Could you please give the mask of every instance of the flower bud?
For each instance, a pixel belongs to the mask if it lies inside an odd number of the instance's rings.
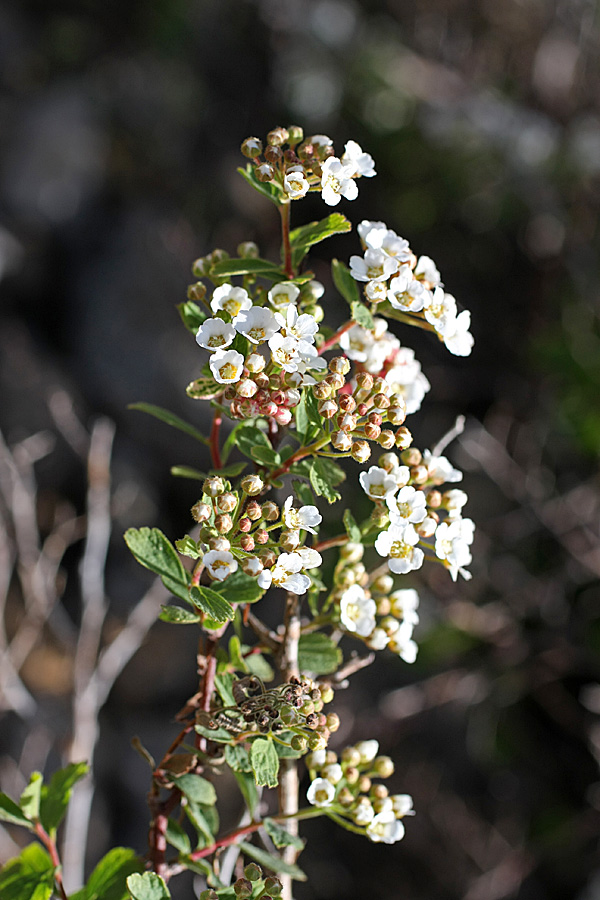
[[[283,155],[282,150],[278,147],[272,146],[268,146],[265,151],[264,155],[266,160],[271,164],[276,165],[282,159]]]
[[[273,897],[277,897],[282,893],[283,887],[282,882],[275,876],[269,876],[265,879],[264,886],[267,893]]]
[[[210,262],[211,267],[212,266],[226,259],[231,258],[228,252],[220,248],[215,248],[207,258]]]
[[[406,408],[398,405],[393,405],[387,411],[387,418],[390,423],[395,426],[399,426],[403,424],[406,419]]]
[[[331,385],[325,381],[321,381],[314,384],[311,389],[314,396],[317,400],[325,400],[331,397],[332,391]]]
[[[376,579],[371,586],[371,592],[386,595],[392,591],[394,583],[392,576],[387,574],[383,574]]]
[[[394,771],[394,764],[391,758],[387,756],[379,756],[374,760],[373,767],[378,776],[385,779],[391,777]]]
[[[294,388],[290,388],[285,391],[284,398],[284,405],[288,408],[293,408],[297,406],[300,402],[301,398],[301,392]]]
[[[348,433],[353,432],[357,427],[357,416],[351,413],[346,413],[338,416],[337,422],[339,430]]]
[[[376,814],[393,810],[393,803],[391,799],[387,795],[386,797],[375,799],[373,802],[373,807]]]
[[[353,785],[357,783],[360,776],[358,768],[352,765],[351,765],[346,768],[345,773],[346,780],[349,785]]]
[[[313,318],[317,324],[322,322],[324,318],[324,309],[320,304],[316,304],[309,307],[306,307],[305,312],[313,317]]]
[[[251,520],[245,516],[239,520],[238,527],[241,533],[247,533],[251,530],[252,524]]]
[[[220,536],[214,536],[209,541],[209,546],[211,550],[215,550],[221,552],[228,552],[231,546],[230,542],[227,538]]]
[[[212,513],[211,507],[207,504],[199,500],[191,509],[191,514],[194,520],[198,523],[202,523],[209,519]]]
[[[335,357],[331,359],[328,366],[331,373],[343,376],[347,375],[351,368],[350,361],[344,355],[339,357]]]
[[[294,552],[298,547],[300,543],[300,538],[299,531],[293,530],[282,531],[280,536],[279,543],[280,548],[286,552]]]
[[[380,783],[376,783],[372,785],[370,792],[370,796],[375,800],[380,800],[385,798],[389,796],[389,789],[384,785]],[[379,777],[385,777],[384,775]]]
[[[387,596],[382,596],[377,601],[377,611],[378,615],[385,616],[389,614],[391,610],[391,602]]]
[[[344,590],[352,586],[356,581],[355,574],[352,569],[343,569],[335,573],[334,578],[336,586]]]
[[[265,544],[269,541],[269,536],[268,532],[264,529],[259,529],[254,533],[255,542],[259,544]]]
[[[359,463],[364,463],[371,457],[371,449],[368,443],[363,440],[356,440],[351,447],[351,454],[353,459]]]
[[[291,410],[285,407],[279,407],[274,415],[274,417],[278,424],[284,426],[288,425],[291,421],[292,417],[292,413]]]
[[[376,394],[373,398],[373,405],[376,410],[387,410],[391,406],[390,402],[388,398],[384,393],[381,392]]]
[[[251,353],[246,360],[246,366],[248,369],[250,374],[258,374],[265,368],[265,359],[260,353]],[[256,381],[258,387],[258,381]]]
[[[384,377],[380,376],[374,378],[373,385],[373,391],[375,394],[380,393],[384,394],[387,398],[390,388],[389,384],[386,381]]]
[[[366,372],[359,372],[356,376],[356,380],[357,386],[361,391],[366,392],[370,392],[373,388],[374,381],[373,377],[370,373]]]
[[[246,533],[242,533],[239,543],[242,550],[246,552],[252,552],[255,547],[255,541],[253,536]]]
[[[367,422],[364,427],[365,437],[369,440],[375,441],[380,437],[381,429],[379,425]]]
[[[337,373],[333,373],[328,375],[324,380],[331,385],[333,391],[339,391],[345,384],[345,379],[343,375]]]
[[[243,560],[241,564],[242,571],[246,574],[256,577],[263,569],[263,562],[257,557],[250,557]]]
[[[358,785],[360,793],[368,793],[371,787],[372,782],[370,778],[366,775],[362,775],[358,780]]]
[[[252,882],[257,881],[262,878],[263,874],[262,868],[255,863],[250,863],[245,867],[244,872],[245,877]]]
[[[252,896],[253,890],[252,882],[246,878],[240,878],[235,881],[233,886],[236,897],[240,898],[240,900],[246,900]]]
[[[262,510],[260,505],[257,501],[253,500],[248,503],[246,507],[245,514],[251,521],[255,521],[259,520],[262,516]]]
[[[341,431],[337,431],[331,433],[331,443],[335,449],[341,452],[349,452],[352,446],[352,440],[349,435]]]
[[[259,249],[256,243],[250,241],[246,241],[239,244],[236,251],[240,258],[259,258]]]
[[[355,746],[347,746],[342,752],[342,760],[347,763],[351,766],[355,767],[359,765],[361,761],[360,751]]]
[[[196,278],[200,278],[208,274],[210,266],[207,262],[206,258],[202,257],[195,260],[192,265],[192,273]]]
[[[415,484],[424,484],[429,479],[429,474],[426,466],[422,465],[415,465],[410,470],[411,482]]]
[[[332,418],[338,411],[338,407],[336,403],[333,399],[329,399],[325,400],[319,400],[317,407],[318,412],[323,418],[328,419]]]
[[[269,399],[261,405],[261,410],[262,414],[269,417],[273,417],[277,414],[278,408],[276,403]]]
[[[437,528],[437,520],[431,516],[427,516],[422,522],[415,526],[415,529],[420,537],[427,539],[433,536]]]
[[[350,790],[347,787],[343,787],[339,792],[336,799],[338,803],[345,807],[349,807],[353,804],[354,800],[354,796]]]
[[[420,464],[422,460],[422,456],[420,451],[416,447],[412,447],[405,450],[401,453],[401,456],[403,463],[409,466],[416,466]]]
[[[263,146],[261,140],[255,137],[248,137],[241,143],[241,151],[244,156],[251,159],[257,158],[262,152]]]
[[[340,721],[339,716],[335,713],[329,713],[326,718],[326,724],[329,730],[333,733],[338,730],[340,725]]]
[[[371,512],[370,520],[375,528],[383,528],[387,526],[389,518],[386,510],[382,508],[376,508]]]
[[[207,290],[206,286],[201,282],[199,281],[195,283],[188,286],[187,291],[187,296],[189,300],[201,302],[204,298],[206,296]]]
[[[275,522],[279,517],[279,509],[277,505],[272,501],[266,501],[262,506],[262,515],[266,521]]]
[[[429,490],[426,495],[427,505],[432,509],[438,509],[442,505],[443,499],[441,492],[437,490]]]
[[[382,430],[377,439],[379,445],[386,449],[391,449],[395,444],[396,438],[393,432],[389,430],[385,429]]]
[[[356,402],[353,396],[349,394],[343,394],[338,397],[337,400],[340,410],[344,413],[353,413],[356,408]]]
[[[252,496],[258,495],[263,489],[264,483],[258,475],[252,474],[245,476],[241,479],[240,485],[245,494]]]
[[[322,702],[325,704],[329,703],[333,700],[334,694],[333,688],[329,685],[325,684],[319,685],[319,689],[321,696]]]
[[[278,147],[288,142],[289,134],[288,130],[280,126],[278,126],[267,134],[267,141],[270,146]]]
[[[258,387],[253,379],[247,378],[242,378],[235,386],[235,393],[243,398],[248,399],[254,396],[258,392]]]
[[[203,493],[211,497],[215,497],[223,493],[225,489],[224,480],[219,476],[213,476],[205,479],[203,486]]]
[[[215,504],[217,508],[220,512],[227,513],[232,512],[237,506],[237,496],[231,492],[226,492],[217,497]]]
[[[304,137],[303,133],[303,129],[299,126],[295,125],[291,125],[288,129],[288,142],[290,146],[294,146],[299,143],[303,141]]]
[[[226,534],[230,532],[233,527],[233,520],[229,514],[223,514],[215,516],[215,527],[219,534]]]
[[[274,169],[269,163],[265,163],[260,165],[255,168],[255,174],[258,181],[262,183],[266,183],[272,181],[274,177]]]

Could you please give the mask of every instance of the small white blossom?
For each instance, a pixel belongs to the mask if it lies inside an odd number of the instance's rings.
[[[299,315],[296,307],[290,304],[287,308],[285,317],[279,312],[275,313],[275,317],[282,334],[286,337],[292,337],[299,341],[304,341],[310,344],[314,344],[316,334],[318,330],[318,324],[312,315],[305,313]]]
[[[364,246],[374,249],[380,249],[382,244],[383,239],[389,230],[387,225],[382,221],[377,222],[364,220],[358,225],[357,230],[360,238]]]
[[[414,358],[414,351],[402,346],[394,355],[392,367],[387,371],[385,379],[390,388],[391,393],[399,394],[406,404],[406,411],[409,415],[418,411],[425,395],[430,389],[430,383],[422,371],[420,363]]]
[[[204,554],[202,561],[211,577],[219,581],[223,581],[238,568],[238,563],[230,552],[224,551],[211,550]]]
[[[443,506],[448,512],[450,518],[460,517],[463,508],[468,501],[468,495],[463,491],[459,489],[452,489],[443,493]]]
[[[319,749],[308,754],[305,759],[306,764],[309,769],[318,769],[325,765],[326,761],[327,753],[326,749]]]
[[[360,760],[363,765],[371,762],[375,759],[379,752],[379,745],[378,741],[374,739],[361,741],[355,744],[355,748],[358,752],[360,756]]]
[[[298,358],[297,349],[298,343],[295,338],[289,337],[284,337],[278,332],[269,339],[268,344],[271,351],[273,362],[288,372],[294,372],[298,368],[297,364]]]
[[[384,469],[377,466],[371,466],[367,472],[364,471],[360,473],[359,478],[360,483],[363,489],[371,499],[378,500],[386,500],[394,494],[397,489],[397,484],[395,476],[390,474]]]
[[[289,496],[286,500],[284,504],[282,515],[283,520],[287,528],[294,530],[303,529],[313,534],[317,533],[315,529],[322,521],[322,517],[315,505],[304,506],[299,509],[293,508],[294,496]]]
[[[412,257],[412,252],[407,240],[399,236],[392,230],[389,230],[382,236],[381,243],[381,250],[387,255],[393,258],[399,263],[404,263],[409,261]]]
[[[405,816],[413,816],[416,814],[413,808],[413,799],[411,795],[405,794],[396,794],[391,796],[393,810],[397,818],[401,818]]]
[[[201,325],[196,335],[196,341],[202,347],[212,351],[225,348],[231,344],[235,337],[235,329],[231,324],[225,323],[221,318],[208,318]]]
[[[299,595],[304,594],[311,584],[309,577],[301,573],[301,569],[304,567],[302,557],[297,553],[281,553],[272,569],[264,569],[257,578],[260,588],[268,588],[272,586],[280,587]]]
[[[441,523],[436,530],[435,552],[437,557],[444,562],[445,566],[449,569],[452,579],[456,580],[463,567],[469,565],[472,560],[470,548],[474,535],[474,522],[470,519],[457,518]]]
[[[388,497],[387,504],[390,511],[390,519],[393,524],[403,525],[409,522],[417,524],[423,521],[426,517],[426,499],[423,491],[418,491],[413,487],[408,485],[400,489],[397,495]]]
[[[475,340],[469,331],[470,321],[470,312],[464,309],[457,317],[451,325],[449,325],[443,337],[444,343],[448,349],[453,355],[462,356],[466,356],[470,355]]]
[[[420,568],[424,559],[424,552],[415,546],[420,539],[412,524],[404,525],[391,524],[388,530],[379,534],[374,545],[377,552],[382,556],[390,557],[388,563],[390,570],[395,574],[405,574],[410,571]]]
[[[388,844],[392,844],[402,839],[405,834],[405,829],[401,821],[397,819],[392,809],[377,814],[366,828],[367,837],[374,842],[382,842]]]
[[[414,663],[417,657],[418,651],[418,646],[412,638],[413,623],[405,621],[391,638],[388,645],[388,649],[400,656],[403,660],[409,664]]]
[[[209,363],[214,379],[221,384],[227,384],[234,383],[240,380],[243,371],[244,363],[244,356],[238,352],[233,350],[218,350],[210,358]]]
[[[390,257],[385,255],[382,251],[373,249],[367,249],[363,257],[356,255],[350,256],[350,273],[355,280],[363,282],[378,281],[387,281],[398,269],[398,264],[396,260]]]
[[[333,146],[333,140],[326,135],[322,134],[318,134],[310,136],[309,142],[319,148],[327,148]]]
[[[318,568],[322,563],[322,558],[320,553],[315,549],[307,547],[301,547],[296,552],[301,558],[303,564],[303,568],[305,569]]]
[[[442,456],[433,456],[430,450],[425,450],[423,453],[422,463],[427,467],[429,480],[438,485],[446,483],[455,483],[461,481],[463,477],[463,473],[459,470],[453,467],[446,457]]]
[[[327,205],[333,206],[338,204],[342,196],[349,200],[355,199],[358,195],[358,187],[353,179],[354,171],[354,164],[346,165],[335,157],[328,157],[322,165],[322,176],[321,180],[322,198]]]
[[[348,141],[345,146],[345,152],[341,158],[341,162],[346,165],[353,167],[355,176],[372,177],[377,174],[374,167],[374,161],[371,155],[363,151],[359,144],[354,141]]]
[[[302,166],[295,166],[287,170],[284,180],[284,190],[291,199],[298,199],[304,197],[309,190],[310,185],[305,176]]]
[[[407,281],[407,277],[404,272],[396,278],[392,279],[388,293],[388,299],[391,305],[400,310],[411,312],[420,312],[430,301],[430,293],[421,282],[413,279]]]
[[[316,778],[311,783],[307,792],[307,798],[310,804],[320,807],[325,807],[331,805],[335,797],[335,788],[331,782],[324,778]]]
[[[370,635],[366,638],[366,643],[369,648],[373,650],[383,650],[388,645],[390,638],[382,628],[376,627]]]
[[[270,339],[279,329],[279,323],[275,314],[269,310],[261,307],[254,306],[250,309],[241,311],[233,320],[233,325],[236,330],[247,338],[254,344],[259,344]]]
[[[286,309],[290,303],[295,303],[300,293],[300,291],[296,284],[283,282],[274,285],[268,293],[268,300],[275,309],[281,311]]]
[[[365,288],[365,294],[368,300],[373,303],[379,303],[385,301],[387,298],[387,283],[380,281],[369,281]]]
[[[419,605],[419,596],[416,590],[407,588],[394,591],[389,597],[391,604],[391,614],[398,619],[409,622],[414,625],[418,623],[419,617],[416,611]]]
[[[446,293],[441,287],[437,287],[430,295],[430,301],[426,306],[424,312],[425,319],[434,326],[437,333],[442,336],[452,331],[457,317],[457,312],[456,301],[453,295]]]
[[[355,584],[346,589],[340,599],[340,622],[347,631],[366,637],[372,633],[376,625],[375,615],[376,611],[376,605],[374,600],[367,596],[363,588]]]
[[[432,290],[440,285],[441,281],[441,275],[434,262],[429,256],[421,256],[418,260],[414,271],[415,277],[423,281],[430,290]]]
[[[238,315],[240,311],[250,309],[252,302],[247,291],[243,288],[234,286],[230,284],[225,284],[215,288],[211,301],[211,308],[215,313],[220,310],[224,310],[230,314],[232,318]]]

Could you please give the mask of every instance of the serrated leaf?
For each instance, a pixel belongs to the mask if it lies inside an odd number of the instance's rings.
[[[270,441],[265,432],[253,425],[245,424],[235,431],[235,443],[243,454],[252,458],[252,449],[258,447],[273,449]]]
[[[352,317],[357,324],[368,330],[374,330],[375,324],[373,317],[367,307],[359,301],[357,301],[352,303],[351,309],[352,313]]]
[[[309,462],[309,476],[310,482],[317,496],[323,496],[331,504],[342,498],[339,492],[335,490],[334,485],[345,479],[345,473],[337,465],[331,466],[330,460],[320,457]],[[335,480],[336,476],[336,469],[340,472],[342,477]]]
[[[251,275],[263,277],[273,280],[280,280],[288,278],[284,271],[271,261],[257,258],[253,258],[233,259],[229,258],[218,262],[210,268],[209,276],[213,279],[229,278],[239,276]]]
[[[225,747],[225,759],[230,768],[235,772],[242,772],[250,774],[252,771],[249,754],[245,747],[239,744],[235,745],[229,745]]]
[[[70,764],[66,767],[54,773],[49,783],[42,786],[40,808],[40,820],[46,831],[51,832],[57,828],[66,812],[74,784],[89,773],[89,765],[83,762]]]
[[[276,787],[278,783],[279,757],[271,740],[264,738],[258,738],[252,742],[250,753],[250,760],[256,784],[260,786]]]
[[[144,872],[144,862],[129,848],[116,847],[109,851],[106,855],[97,865],[90,876],[86,886],[74,894],[70,895],[69,900],[129,900],[130,895],[126,882],[127,877],[132,874]]]
[[[39,820],[41,792],[43,783],[43,777],[41,773],[34,771],[30,777],[29,783],[23,791],[20,798],[19,806],[25,817],[30,820]]]
[[[179,789],[191,802],[205,805],[211,805],[216,803],[217,798],[215,789],[213,784],[201,776],[191,773],[187,773],[179,776],[173,777],[173,781]]]
[[[201,325],[209,314],[190,299],[177,305],[177,308],[184,325],[190,333],[196,335]]]
[[[207,375],[190,382],[186,388],[186,392],[189,397],[193,399],[212,399],[222,393],[225,387],[224,385],[217,382],[211,377]],[[206,437],[204,443],[208,444],[210,442]]]
[[[0,820],[14,824],[20,825],[31,830],[32,824],[28,820],[18,805],[9,797],[5,793],[0,793]]]
[[[251,449],[251,456],[254,461],[268,468],[275,468],[281,466],[281,458],[279,454],[270,447],[256,446]]]
[[[33,843],[25,847],[17,857],[9,861],[0,871],[0,897],[4,900],[49,900],[53,893],[54,883],[54,867],[48,854],[38,843]]]
[[[159,614],[159,618],[161,621],[173,624],[196,624],[202,622],[202,616],[191,611],[175,605],[163,605]]]
[[[213,589],[202,586],[193,586],[190,590],[190,596],[193,603],[196,607],[200,609],[214,621],[222,624],[234,618],[235,612],[233,607],[222,595]]]
[[[247,856],[249,856],[262,866],[269,870],[279,874],[286,874],[299,881],[306,881],[306,875],[297,865],[285,862],[284,860],[259,848],[246,842],[240,842],[239,846]]]
[[[194,426],[186,422],[175,414],[161,407],[149,403],[141,402],[128,405],[128,409],[136,410],[144,412],[158,419],[197,440],[205,445],[209,445],[209,439]]]
[[[258,585],[256,578],[245,573],[239,568],[231,574],[215,589],[219,593],[231,603],[247,604],[256,602],[264,595],[265,590]]]
[[[270,818],[264,818],[263,823],[265,829],[273,842],[278,849],[288,846],[292,846],[299,851],[303,849],[305,844],[304,840],[297,835],[292,835],[281,825]]]
[[[133,900],[171,900],[171,895],[162,877],[153,872],[145,872],[142,874],[133,874],[128,877],[126,883]]]
[[[190,535],[186,534],[183,538],[175,541],[175,545],[177,552],[193,559],[197,559],[200,557],[201,553],[198,548],[198,544]]]
[[[351,223],[340,213],[332,213],[323,220],[310,223],[293,230],[290,234],[290,241],[292,248],[292,265],[296,269],[312,245],[316,244],[335,234],[345,233],[351,231],[352,227]]]
[[[181,854],[186,855],[191,852],[191,842],[188,835],[180,824],[175,820],[169,818],[167,823],[166,834],[167,841]]]
[[[318,411],[318,402],[311,391],[306,388],[302,392],[301,399],[295,411],[298,436],[302,444],[308,444],[314,439],[321,429],[322,425],[322,421]]]
[[[249,162],[245,169],[241,167],[237,169],[238,173],[244,178],[251,187],[268,200],[276,205],[280,205],[281,194],[281,190],[268,182],[265,183],[259,182],[255,175],[255,167]]]
[[[166,588],[179,598],[189,603],[188,580],[189,576],[185,570],[174,547],[162,532],[156,528],[143,527],[139,529],[129,528],[124,537],[126,542],[135,559],[143,566],[158,574]]]
[[[334,283],[338,291],[350,306],[354,303],[360,301],[360,293],[357,283],[346,266],[335,258],[332,262],[332,274]]]
[[[343,517],[344,526],[351,542],[360,543],[362,535],[359,527],[350,509],[346,509],[344,512]]]
[[[337,670],[342,660],[342,654],[340,648],[326,635],[321,632],[316,632],[300,636],[298,652],[299,667],[302,672],[309,672],[315,675],[329,674]]]

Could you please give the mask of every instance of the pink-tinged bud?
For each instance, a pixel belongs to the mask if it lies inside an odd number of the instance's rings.
[[[336,450],[343,452],[349,452],[352,446],[352,440],[349,435],[341,431],[332,432],[331,439],[332,444]]]
[[[274,417],[278,424],[282,426],[288,425],[291,421],[292,417],[292,412],[288,408],[284,407],[279,407]]]
[[[349,394],[342,394],[338,399],[338,404],[341,411],[345,413],[353,413],[356,409],[357,404],[353,396]]]
[[[275,553],[272,549],[262,549],[259,554],[265,568],[271,568],[275,563],[277,559],[277,555]]]
[[[254,537],[249,534],[242,534],[239,542],[241,549],[247,552],[253,552],[255,545]]]
[[[230,532],[233,527],[233,520],[229,514],[223,514],[215,516],[215,527],[217,531],[221,534],[226,534]]]
[[[262,372],[265,366],[265,359],[260,353],[251,353],[246,360],[246,366],[249,373],[255,375]]]
[[[345,414],[338,417],[337,422],[339,430],[343,431],[347,433],[353,432],[357,426],[357,416],[352,414]]]
[[[258,392],[258,388],[254,380],[247,378],[239,381],[236,385],[235,390],[238,395],[244,398],[251,398]]]
[[[278,147],[270,146],[266,148],[264,155],[266,160],[270,163],[275,165],[281,160],[283,156],[283,151]]]
[[[260,405],[264,404],[270,400],[270,396],[266,389],[260,387],[254,397],[255,402]],[[260,376],[256,376],[258,377],[254,380],[257,384]]]
[[[289,137],[289,133],[287,129],[278,125],[277,127],[270,131],[267,136],[267,141],[270,146],[275,147],[280,147],[288,141]]]
[[[236,400],[232,400],[230,408],[230,415],[234,418],[243,418],[244,416],[242,410],[240,401]]]
[[[268,532],[264,529],[258,529],[254,535],[256,543],[261,544],[265,544],[269,541],[269,536]]]
[[[395,446],[395,436],[393,432],[389,430],[382,430],[378,438],[378,442],[384,449],[388,450]]]
[[[414,466],[410,469],[410,479],[412,483],[417,484],[424,484],[428,480],[429,474],[426,466],[418,465]]]
[[[252,524],[251,520],[246,516],[239,520],[238,526],[239,530],[243,533],[247,533],[251,530]]]
[[[351,452],[352,458],[359,463],[364,463],[371,457],[371,449],[367,441],[359,440],[352,443]]]
[[[406,418],[406,408],[399,406],[393,406],[388,409],[387,414],[387,418],[391,425],[397,426],[402,425]]]
[[[279,408],[272,400],[269,400],[261,405],[261,411],[263,415],[270,417],[274,417],[276,414]]]
[[[247,399],[249,398],[238,401],[238,407],[242,418],[248,418],[259,414],[259,409],[258,405],[254,399]]]
[[[285,398],[284,392],[279,389],[272,391],[270,396],[272,401],[278,406],[283,405]]]
[[[396,433],[395,440],[396,447],[400,449],[407,449],[411,445],[413,438],[411,433],[407,427],[403,426],[398,429]]]
[[[331,373],[345,376],[349,372],[351,367],[350,362],[346,357],[340,356],[332,359],[329,363],[329,369]]]
[[[256,521],[262,517],[262,512],[261,505],[257,501],[253,500],[247,504],[245,513],[248,518],[252,521]]]
[[[375,441],[379,438],[381,431],[380,426],[367,422],[364,427],[364,433],[367,439]]]
[[[441,492],[435,490],[431,490],[426,494],[427,504],[431,509],[436,509],[440,507],[443,500]]]
[[[272,522],[276,521],[279,517],[279,507],[272,501],[268,500],[263,503],[262,508],[262,514],[265,520]]]
[[[269,377],[265,373],[261,371],[254,378],[255,382],[261,391],[263,391],[263,397],[265,400],[267,396],[266,391],[269,386]]]
[[[373,405],[375,409],[381,410],[388,409],[391,405],[389,400],[384,393],[381,392],[376,394],[373,398]]]
[[[373,425],[382,426],[383,418],[381,414],[375,412],[371,412],[368,417],[368,422]]]
[[[294,388],[290,388],[285,391],[284,405],[289,408],[294,408],[300,403],[301,397],[300,391]]]
[[[325,377],[324,381],[328,383],[331,387],[333,391],[338,391],[345,386],[345,379],[343,375],[335,373],[333,373]]]
[[[323,418],[328,419],[332,418],[338,411],[338,407],[336,403],[333,399],[328,399],[319,401],[317,408],[319,413]]]
[[[258,137],[248,137],[241,143],[241,151],[244,156],[251,159],[257,158],[262,152],[263,147],[262,142]]]
[[[245,494],[251,496],[257,496],[263,489],[264,483],[258,475],[252,474],[245,476],[241,479],[240,485]]]
[[[207,504],[199,501],[191,508],[191,514],[194,520],[199,523],[203,523],[209,519],[212,513],[211,507]]]
[[[317,400],[325,400],[330,398],[332,393],[332,388],[330,384],[325,381],[314,383],[311,388],[314,396]]]
[[[360,417],[364,417],[367,413],[369,408],[367,404],[363,402],[360,402],[356,408],[356,414]]]

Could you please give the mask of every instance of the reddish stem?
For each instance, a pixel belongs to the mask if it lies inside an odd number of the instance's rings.
[[[219,446],[219,434],[222,417],[221,412],[217,409],[215,409],[211,430],[209,444],[213,466],[213,469],[218,470],[222,468],[222,464]]]
[[[189,855],[191,859],[196,860],[210,855],[218,849],[222,847],[228,846],[235,842],[238,838],[256,832],[263,824],[263,822],[258,822],[236,829],[213,844],[209,846],[193,852]]]
[[[337,546],[341,546],[347,543],[349,539],[347,534],[344,534],[319,542],[313,546],[313,549],[320,552]]]
[[[150,854],[153,871],[168,882],[169,873],[165,858],[167,847],[166,833],[169,815],[176,806],[181,797],[181,792],[174,787],[167,799],[161,802],[158,798],[159,788],[155,781],[149,800],[149,804],[153,817],[149,835]]]
[[[56,870],[54,874],[55,881],[61,896],[62,900],[68,900],[67,894],[62,879],[61,863],[55,841],[50,836],[45,830],[40,822],[35,822],[35,833],[47,849],[53,865]]]
[[[320,354],[329,349],[337,343],[338,343],[341,336],[349,330],[356,324],[353,319],[348,322],[344,324],[332,337],[319,347],[319,352]]]
[[[295,274],[293,269],[290,239],[290,203],[285,203],[280,206],[280,211],[282,226],[282,240],[284,255],[284,269],[289,279],[293,279]]]

